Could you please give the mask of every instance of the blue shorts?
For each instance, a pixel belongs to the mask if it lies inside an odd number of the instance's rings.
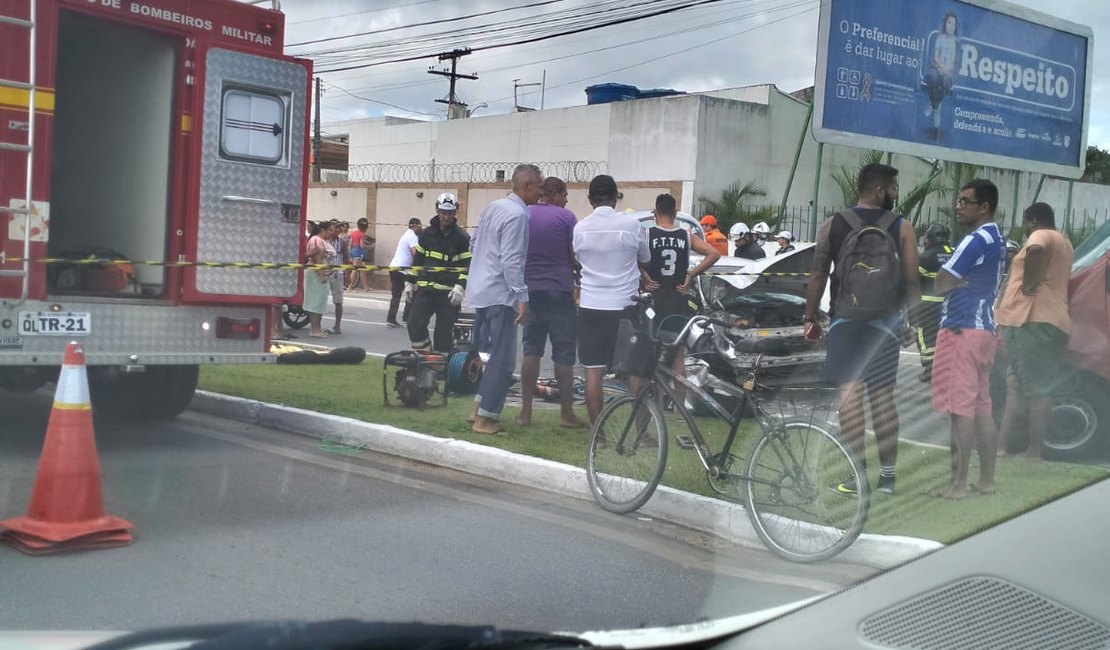
[[[564,365],[574,365],[576,358],[577,330],[577,310],[572,293],[555,291],[529,291],[529,314],[523,328],[523,356],[543,356],[548,338],[550,338],[554,363]]]
[[[870,387],[890,387],[895,386],[900,355],[900,341],[882,325],[865,321],[840,319],[830,329],[826,339],[827,349],[826,372],[829,382],[839,385],[863,381]]]
[[[363,248],[352,248],[350,252],[350,256],[352,260],[362,260],[365,256],[365,252]]]

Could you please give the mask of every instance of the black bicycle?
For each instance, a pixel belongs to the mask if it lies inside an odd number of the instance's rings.
[[[695,450],[713,491],[742,501],[759,538],[775,553],[791,561],[810,562],[830,558],[851,545],[861,533],[869,511],[870,493],[863,470],[851,450],[840,441],[835,423],[837,410],[835,389],[827,387],[764,389],[757,380],[764,355],[781,354],[773,341],[733,343],[725,334],[733,323],[698,314],[688,321],[676,335],[656,330],[649,299],[641,299],[641,322],[638,328],[625,321],[625,336],[619,339],[616,366],[621,366],[622,347],[625,366],[647,359],[655,362],[639,370],[645,377],[637,393],[612,400],[600,414],[591,432],[587,473],[590,488],[597,502],[606,510],[621,514],[633,512],[648,502],[662,479],[667,464],[668,440],[663,404],[671,404],[693,436],[675,436],[678,445]],[[695,328],[714,338],[716,353],[730,355],[740,350],[759,354],[739,387],[730,384],[713,387],[716,392],[724,388],[731,409],[671,369],[673,357]],[[675,386],[680,385],[730,426],[721,449],[714,453]],[[743,413],[750,407],[761,429],[744,460],[733,452]],[[853,494],[843,494],[834,487],[853,479],[859,489]]]

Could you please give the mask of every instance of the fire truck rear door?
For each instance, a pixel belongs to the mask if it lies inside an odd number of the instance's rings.
[[[198,211],[187,227],[195,229],[195,237],[187,238],[186,257],[199,263],[186,269],[183,296],[188,300],[243,302],[242,297],[290,298],[299,291],[299,271],[213,265],[206,268],[205,263],[257,264],[299,262],[304,223],[306,118],[310,63],[289,59],[275,59],[212,47],[204,57],[201,132],[195,142],[199,171]]]

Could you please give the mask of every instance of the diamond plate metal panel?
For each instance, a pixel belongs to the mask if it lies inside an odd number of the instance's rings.
[[[285,220],[281,205],[301,207],[306,104],[307,72],[301,65],[222,49],[211,49],[207,52],[203,110],[203,130],[198,233],[198,261],[241,262],[299,262],[300,218],[292,223]],[[275,93],[284,99],[286,106],[287,151],[284,160],[274,165],[229,160],[220,156],[221,118],[224,91],[230,88],[259,90]],[[197,268],[196,288],[199,293],[253,296],[289,297],[296,293],[298,272],[231,268]]]
[[[176,363],[212,363],[223,357],[252,359],[256,362],[263,362],[264,340],[218,339],[215,333],[216,317],[221,316],[236,318],[259,318],[265,326],[269,306],[243,307],[193,306],[179,306],[135,300],[127,303],[83,299],[42,302],[28,301],[17,306],[9,304],[0,306],[0,337],[11,346],[0,349],[0,365],[28,364],[33,365],[49,365],[52,359],[58,359],[70,339],[60,336],[19,336],[16,319],[21,311],[53,311],[51,307],[58,304],[60,312],[88,312],[91,316],[91,334],[74,338],[84,343],[90,363],[126,363],[131,355],[137,355],[140,363],[171,363],[170,359],[177,359]],[[11,343],[15,338],[20,339],[18,347]]]

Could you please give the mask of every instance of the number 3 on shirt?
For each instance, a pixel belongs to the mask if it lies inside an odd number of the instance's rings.
[[[673,249],[665,249],[661,252],[664,259],[664,265],[661,271],[662,276],[674,276],[676,269],[677,251]]]

